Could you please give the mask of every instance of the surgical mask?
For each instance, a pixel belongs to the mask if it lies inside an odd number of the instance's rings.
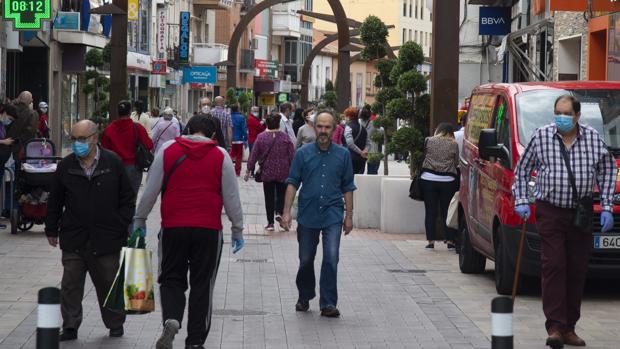
[[[46,108],[41,108],[41,112],[43,113],[47,113],[48,109]]]
[[[575,125],[572,116],[564,115],[556,115],[555,118],[555,123],[557,128],[559,132],[564,133],[570,132],[574,127]]]
[[[89,154],[90,148],[89,144],[90,143],[74,141],[72,145],[72,149],[75,154],[79,157],[82,158]]]
[[[202,113],[205,114],[209,113],[210,111],[210,107],[208,106],[203,106],[201,109]]]
[[[9,126],[12,122],[13,120],[9,118],[5,118],[7,119],[3,119],[2,122],[5,126]]]

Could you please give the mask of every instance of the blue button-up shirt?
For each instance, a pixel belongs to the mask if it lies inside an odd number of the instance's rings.
[[[321,151],[316,142],[304,146],[296,152],[287,183],[301,189],[298,200],[298,209],[297,220],[299,224],[305,227],[315,229],[323,229],[335,224],[343,222],[344,214],[344,205],[343,194],[356,190],[351,158],[349,151],[343,147],[331,143],[328,151]]]

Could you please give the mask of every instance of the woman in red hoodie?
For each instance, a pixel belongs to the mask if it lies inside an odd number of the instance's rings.
[[[255,106],[251,108],[251,111],[247,119],[248,136],[249,150],[251,152],[258,135],[264,131],[265,131],[266,127],[260,120],[259,109]]]
[[[141,185],[142,177],[142,170],[136,167],[136,151],[137,141],[141,142],[148,150],[153,150],[153,144],[145,128],[140,124],[135,122],[130,118],[131,110],[131,103],[128,101],[121,101],[118,105],[118,112],[119,118],[111,123],[105,130],[102,140],[102,147],[112,151],[118,155],[122,160],[132,183],[132,187],[137,194]]]

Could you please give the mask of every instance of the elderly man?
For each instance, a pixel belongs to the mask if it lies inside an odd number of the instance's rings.
[[[82,306],[86,273],[88,272],[95,287],[103,321],[111,337],[121,337],[124,333],[123,326],[126,316],[103,308],[104,301],[117,273],[121,248],[127,243],[128,227],[131,222],[135,208],[135,194],[121,159],[115,154],[98,146],[98,132],[96,124],[88,120],[77,122],[72,128],[71,135],[73,153],[65,157],[59,164],[54,178],[48,206],[48,215],[45,222],[45,233],[51,246],[55,247],[59,244],[62,251],[63,276],[61,283],[61,311],[63,318],[63,330],[60,336],[61,341],[75,340],[83,317]]]
[[[224,137],[227,149],[230,150],[232,147],[233,134],[232,119],[231,114],[224,108],[225,100],[223,97],[219,96],[214,99],[215,104],[215,108],[211,109],[210,114],[219,121],[222,133]]]
[[[289,228],[291,224],[291,207],[297,191],[300,187],[297,236],[299,244],[299,257],[300,263],[296,281],[299,294],[296,311],[305,311],[309,310],[309,301],[316,296],[315,284],[314,261],[320,237],[323,237],[323,258],[320,279],[320,302],[321,316],[330,317],[339,317],[340,313],[336,306],[338,301],[337,282],[337,269],[339,258],[339,249],[342,232],[349,235],[353,226],[353,192],[356,188],[352,168],[351,153],[345,148],[332,144],[332,137],[336,124],[336,119],[329,111],[318,112],[315,122],[316,142],[304,146],[296,152],[287,182],[288,186],[286,193],[284,211],[282,217],[284,227]]]
[[[280,108],[281,119],[280,126],[280,131],[288,135],[293,143],[294,145],[297,140],[294,130],[293,125],[293,121],[290,119],[292,114],[293,109],[293,105],[287,102],[281,105]]]
[[[32,94],[28,91],[22,91],[14,102],[17,112],[17,117],[15,121],[7,131],[7,138],[12,138],[15,142],[12,149],[14,158],[20,158],[24,155],[22,150],[27,142],[36,137],[38,128],[39,117],[37,112],[33,108],[33,99]]]
[[[200,99],[199,108],[200,112],[203,114],[209,114],[211,110],[211,101],[208,97],[204,97]]]

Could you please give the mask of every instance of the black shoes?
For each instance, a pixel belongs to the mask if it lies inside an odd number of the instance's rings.
[[[456,248],[454,244],[449,242],[448,241],[447,246],[448,251],[456,251]]]
[[[173,349],[173,341],[175,336],[178,332],[180,328],[180,324],[177,320],[171,319],[167,319],[164,324],[164,328],[160,337],[156,343],[156,349]],[[194,348],[191,346],[186,346],[186,348]],[[199,346],[196,348],[200,348],[203,346]]]
[[[322,309],[321,310],[321,316],[331,318],[336,318],[340,317],[340,313],[338,309],[334,306],[328,306]]]
[[[109,336],[115,338],[122,337],[124,334],[124,329],[122,325],[121,327],[113,329],[110,329],[109,334]]]
[[[202,345],[187,345],[186,344],[185,349],[204,349],[206,348]]]
[[[68,329],[64,329],[60,332],[59,341],[63,342],[64,341],[69,341],[76,340],[78,337],[78,333],[77,329],[76,329],[66,328]]]
[[[295,307],[296,311],[301,312],[305,312],[309,310],[309,301],[299,299]]]
[[[430,243],[424,247],[426,248],[424,249],[429,250],[434,250],[434,243]]]

